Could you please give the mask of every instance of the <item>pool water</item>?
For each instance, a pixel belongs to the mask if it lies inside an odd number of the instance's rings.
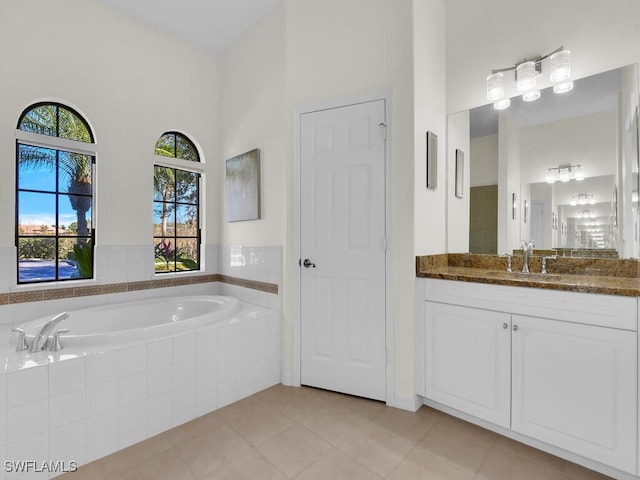
[[[51,260],[19,260],[18,265],[19,282],[55,280],[55,261]],[[68,279],[78,272],[76,265],[68,260],[60,260],[58,263],[58,279]]]

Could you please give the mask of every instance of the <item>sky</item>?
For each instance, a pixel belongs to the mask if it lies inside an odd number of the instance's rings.
[[[49,166],[34,167],[28,168],[21,167],[19,171],[18,184],[20,189],[36,190],[51,193],[29,192],[19,192],[19,213],[18,224],[23,225],[55,225],[56,203],[56,175]],[[60,195],[58,195],[59,201],[59,225],[69,226],[72,222],[77,222],[77,215],[71,206],[69,196],[64,194],[68,188],[69,176],[61,172],[59,180]],[[44,154],[55,151],[46,149],[38,149]],[[90,210],[87,214],[87,220],[91,218]]]

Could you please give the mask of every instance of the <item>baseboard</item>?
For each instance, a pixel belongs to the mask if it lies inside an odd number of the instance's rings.
[[[416,412],[423,404],[422,399],[416,395],[409,397],[404,398],[396,395],[395,400],[391,406],[397,408],[413,412]]]

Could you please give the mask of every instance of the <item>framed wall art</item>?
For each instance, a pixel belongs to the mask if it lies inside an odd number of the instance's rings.
[[[455,164],[455,196],[458,198],[463,198],[464,194],[464,153],[461,149],[456,149]]]
[[[228,222],[244,221],[260,219],[260,153],[259,149],[254,149],[250,151],[227,160],[226,163],[226,214]]]
[[[429,130],[426,134],[426,188],[434,190],[437,188],[437,154],[438,146],[437,135]]]

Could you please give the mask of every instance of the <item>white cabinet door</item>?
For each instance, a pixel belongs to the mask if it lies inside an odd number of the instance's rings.
[[[637,334],[629,331],[514,315],[512,319],[513,328],[512,343],[512,385],[513,389],[512,408],[512,430],[628,472],[636,473],[636,430],[637,423],[636,400],[637,383],[636,348]]]
[[[432,302],[425,302],[426,352],[426,396],[433,400],[501,426],[508,428],[510,417],[510,373],[511,323],[509,314]]]

